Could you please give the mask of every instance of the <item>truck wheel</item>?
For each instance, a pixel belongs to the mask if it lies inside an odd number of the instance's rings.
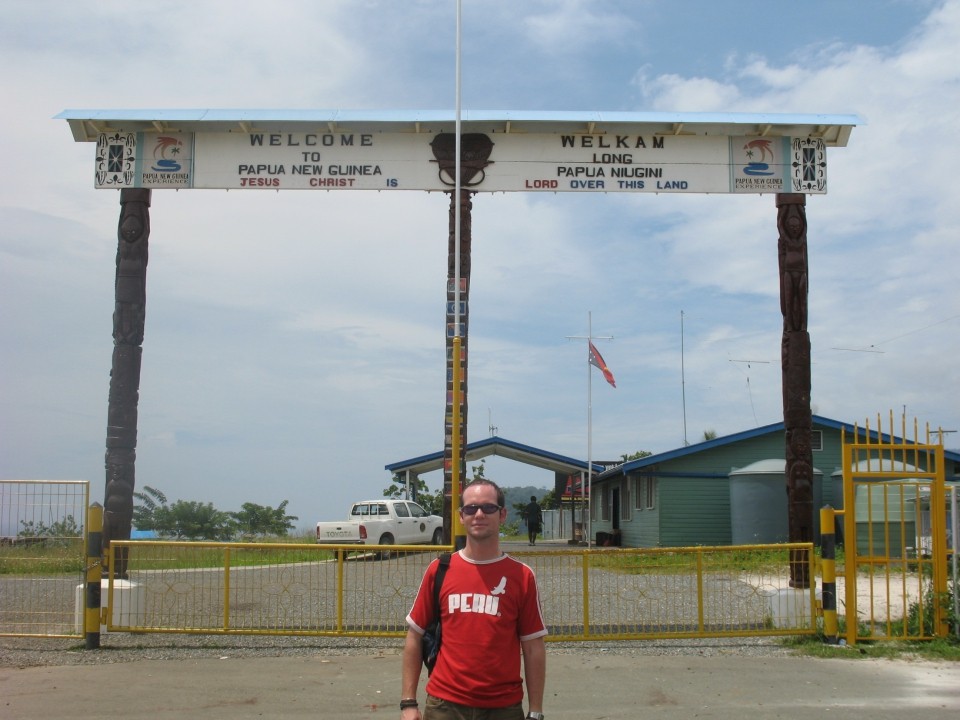
[[[394,545],[394,537],[390,534],[386,532],[378,541],[378,545]],[[387,550],[381,550],[378,555],[379,559],[385,560],[391,558],[391,551]]]
[[[432,545],[443,545],[443,528],[438,528],[433,532]]]

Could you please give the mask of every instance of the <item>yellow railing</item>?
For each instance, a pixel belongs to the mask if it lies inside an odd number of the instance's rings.
[[[412,604],[426,566],[443,548],[415,546],[345,546],[137,541],[113,541],[111,553],[127,548],[127,578],[110,577],[103,615],[110,631],[231,634],[276,634],[401,637],[406,633],[405,617]],[[809,577],[813,577],[812,544],[778,545],[657,549],[542,549],[510,553],[535,569],[540,587],[543,612],[553,640],[587,640],[811,634],[817,631],[817,608],[814,588],[789,588],[791,549],[811,562]]]

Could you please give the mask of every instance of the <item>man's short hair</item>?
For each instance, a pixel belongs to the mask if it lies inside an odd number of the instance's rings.
[[[492,480],[485,478],[476,478],[462,488],[461,492],[460,501],[461,506],[463,506],[463,492],[469,487],[476,485],[487,485],[492,487],[495,489],[497,497],[497,503],[501,508],[505,507],[505,496],[503,490]]]

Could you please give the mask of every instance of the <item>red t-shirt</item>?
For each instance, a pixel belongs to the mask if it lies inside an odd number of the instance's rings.
[[[520,642],[544,636],[548,633],[542,616],[536,578],[531,568],[507,555],[488,562],[474,562],[464,558],[462,551],[453,554],[441,587],[440,598],[442,633],[441,651],[426,687],[428,694],[454,703],[483,708],[500,708],[523,702]],[[407,621],[414,630],[422,634],[435,616],[433,581],[440,563],[435,559],[427,569]]]

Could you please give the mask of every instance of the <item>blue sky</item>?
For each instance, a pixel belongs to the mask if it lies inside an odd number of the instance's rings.
[[[464,109],[853,113],[865,119],[846,147],[829,152],[829,193],[807,201],[814,412],[853,423],[893,412],[945,429],[958,430],[960,295],[956,280],[956,200],[960,2],[644,2],[463,0],[463,105]],[[249,193],[156,191],[153,199],[146,329],[140,403],[137,484],[232,511],[246,501],[275,506],[287,498],[302,527],[341,515],[352,500],[379,495],[390,480],[383,465],[440,449],[443,437],[446,198],[426,193]],[[95,499],[102,495],[118,196],[93,187],[93,145],[73,143],[66,123],[50,119],[64,108],[240,108],[453,109],[456,4],[451,0],[276,2],[241,7],[228,2],[76,3],[40,0],[0,5],[5,113],[2,149],[7,169],[0,214],[0,478],[89,478]],[[723,435],[782,420],[779,361],[780,332],[774,197],[571,195],[484,194],[474,200],[469,440],[485,438],[492,423],[504,437],[566,455],[586,457],[586,353],[566,336],[585,334],[591,310],[594,333],[616,338],[597,344],[618,380],[615,390],[593,376],[593,458],[676,448],[709,429]],[[507,485],[551,485],[550,475],[493,459],[486,473]]]

